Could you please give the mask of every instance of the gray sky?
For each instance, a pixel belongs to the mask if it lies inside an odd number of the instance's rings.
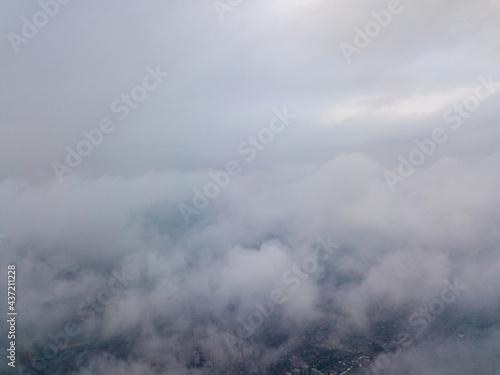
[[[445,313],[493,320],[480,342],[463,342],[490,366],[483,370],[465,356],[447,361],[435,356],[436,348],[451,353],[454,341],[443,343],[434,337],[425,345],[410,348],[390,366],[387,373],[463,373],[491,373],[498,359],[485,348],[498,343],[498,305],[500,301],[499,214],[499,107],[500,75],[499,4],[494,1],[401,1],[365,48],[356,44],[356,35],[379,17],[387,17],[390,1],[353,2],[332,0],[246,0],[219,16],[212,1],[73,1],[61,6],[30,39],[24,25],[42,10],[37,2],[5,0],[0,5],[0,230],[9,236],[0,243],[1,264],[16,263],[19,270],[19,310],[23,317],[19,350],[44,340],[76,315],[77,307],[124,267],[133,268],[136,276],[124,293],[110,301],[102,315],[85,325],[82,337],[106,341],[124,334],[137,338],[127,360],[98,355],[74,374],[154,373],[151,365],[154,354],[169,358],[168,372],[188,373],[164,347],[199,323],[198,314],[209,317],[219,333],[232,330],[238,319],[254,309],[253,301],[266,299],[275,288],[286,291],[287,301],[275,312],[280,328],[332,318],[331,344],[353,332],[368,335],[380,308],[403,315],[431,302],[443,287],[443,280],[458,277],[468,288]],[[311,255],[319,237],[329,236],[342,246],[293,292],[281,275]],[[67,164],[68,147],[76,153],[87,131],[102,134],[99,143],[73,167]],[[225,169],[231,160],[240,170],[211,198],[206,197],[212,174]],[[146,95],[145,100],[127,105],[123,95]],[[204,194],[207,207],[195,206],[196,190]],[[358,50],[346,59],[341,44],[347,43]],[[109,118],[109,133],[94,130]],[[68,169],[58,179],[53,165]],[[159,319],[177,332],[157,328]],[[179,205],[193,209],[184,217]],[[262,141],[252,147],[251,136]],[[0,342],[6,343],[4,325]],[[271,122],[283,130],[274,132]]]

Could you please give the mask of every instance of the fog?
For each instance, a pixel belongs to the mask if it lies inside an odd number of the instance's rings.
[[[7,281],[7,264],[16,265],[16,368],[4,357],[1,371],[24,374],[192,374],[219,373],[263,373],[283,360],[297,368],[307,361],[303,345],[365,353],[370,359],[367,366],[347,373],[421,374],[499,374],[500,314],[500,197],[498,105],[500,42],[498,38],[500,7],[495,1],[377,1],[360,4],[342,1],[306,0],[97,2],[6,1],[0,5],[0,192],[0,278]],[[5,351],[10,345],[8,323],[1,325],[0,342]],[[393,351],[373,349],[379,341],[398,343]],[[5,292],[0,299],[5,317],[9,309]]]

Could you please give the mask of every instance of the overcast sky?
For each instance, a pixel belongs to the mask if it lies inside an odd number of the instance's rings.
[[[457,279],[468,288],[442,313],[469,321],[463,337],[444,337],[437,328],[426,342],[406,348],[385,371],[389,374],[492,374],[500,368],[496,348],[500,343],[499,172],[500,4],[493,0],[388,1],[290,0],[228,1],[72,1],[43,9],[37,1],[4,0],[0,5],[0,215],[2,280],[6,280],[7,263],[18,268],[18,365],[32,366],[21,356],[78,315],[79,306],[108,284],[113,272],[133,274],[123,291],[113,297],[102,313],[86,322],[75,341],[108,342],[128,338],[133,344],[109,354],[97,351],[70,373],[79,374],[197,374],[185,368],[169,350],[177,338],[206,323],[219,334],[233,332],[239,321],[278,288],[287,298],[253,335],[262,353],[259,360],[265,365],[279,357],[280,348],[270,348],[259,340],[259,330],[271,321],[291,339],[298,333],[292,327],[328,319],[332,333],[323,340],[330,346],[340,345],[350,334],[371,335],[373,324],[394,315],[407,322],[412,313],[440,296],[444,281]],[[339,246],[292,291],[283,276],[313,254],[319,240],[329,237]],[[167,358],[164,370],[153,369],[155,357]],[[7,325],[2,325],[1,344],[7,345]],[[456,346],[471,355],[459,355]]]

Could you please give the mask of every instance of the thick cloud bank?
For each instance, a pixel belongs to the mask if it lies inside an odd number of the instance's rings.
[[[498,39],[500,7],[493,1],[379,1],[363,4],[339,1],[312,0],[156,2],[139,3],[42,1],[2,2],[0,72],[0,273],[7,289],[7,264],[16,266],[15,368],[4,354],[1,372],[27,374],[166,374],[279,373],[307,363],[321,367],[308,353],[326,351],[366,357],[361,367],[348,369],[348,374],[499,374],[500,322],[500,162],[498,116],[500,43]],[[2,293],[1,347],[8,353],[10,348],[7,293]],[[324,372],[338,370],[323,363]]]

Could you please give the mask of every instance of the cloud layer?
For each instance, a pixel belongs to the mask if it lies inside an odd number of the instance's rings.
[[[0,243],[1,275],[6,280],[6,264],[17,264],[18,364],[32,373],[103,374],[202,374],[213,360],[229,372],[241,366],[256,372],[285,359],[318,324],[325,329],[313,337],[317,345],[333,348],[360,346],[380,338],[379,325],[393,324],[387,335],[407,334],[415,340],[383,366],[386,374],[493,374],[498,366],[500,268],[498,227],[500,218],[498,131],[499,43],[497,38],[499,7],[494,1],[400,1],[401,9],[369,44],[347,62],[340,43],[355,44],[356,28],[363,29],[388,3],[353,4],[340,1],[256,1],[241,3],[218,15],[212,1],[126,4],[116,1],[59,3],[57,13],[28,42],[14,46],[12,32],[24,38],[24,19],[34,23],[43,2],[2,2],[1,47],[0,98],[0,232],[9,235]],[[401,163],[439,128],[449,137],[391,189],[386,172],[401,176]],[[467,288],[441,312],[426,319],[419,308],[432,309],[447,283],[456,279]],[[493,94],[470,110],[467,101],[481,82],[479,77],[491,77]],[[341,245],[313,267],[311,262],[326,237]],[[282,131],[270,131],[276,111],[285,108],[293,115]],[[181,347],[212,355],[188,367]],[[227,171],[231,160],[241,168],[223,185],[213,174]],[[447,110],[463,119],[456,130],[445,116]],[[156,68],[169,73],[150,90]],[[91,152],[83,156],[81,142],[95,137]],[[80,155],[81,162],[69,166],[68,148]],[[68,168],[59,179],[54,170],[54,161]],[[246,325],[254,325],[248,338],[237,338]],[[7,348],[7,325],[1,326],[1,344]],[[120,117],[115,101],[128,107],[127,116]],[[114,128],[107,134],[100,123],[109,118]],[[179,205],[191,206],[188,222]],[[426,332],[419,331],[417,319],[425,319]],[[53,358],[48,347],[64,346]],[[218,190],[212,198],[206,187],[210,183]]]

